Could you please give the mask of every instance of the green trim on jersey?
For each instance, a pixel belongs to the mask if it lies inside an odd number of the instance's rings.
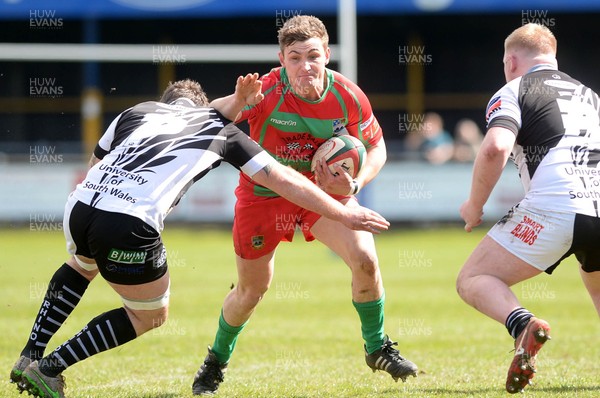
[[[360,126],[363,122],[363,116],[361,103],[353,91],[347,86],[341,82],[338,82],[341,86],[345,88],[347,92],[351,95],[354,101],[358,108],[359,121],[357,130],[360,136],[359,138],[366,148],[370,146],[367,140],[365,140]],[[343,104],[344,110],[346,117],[347,121],[347,111],[346,104],[340,100],[340,104]]]
[[[269,189],[265,187],[258,185],[254,185],[253,190],[254,195],[264,197],[280,197],[280,195]]]
[[[286,69],[282,67],[280,71],[281,80],[284,84],[286,88],[284,91],[289,90],[294,94],[294,96],[303,101],[312,104],[316,104],[322,102],[325,98],[328,92],[332,88],[334,83],[334,79],[332,71],[326,68],[325,71],[327,80],[327,84],[324,88],[323,92],[319,99],[313,101],[302,97],[294,92],[292,85],[290,84]]]
[[[260,135],[259,138],[258,143],[262,148],[265,137],[267,128],[268,128],[269,124],[266,120],[261,127]],[[282,93],[279,93],[280,97],[277,104],[272,112],[268,114],[271,115],[279,109],[284,100],[284,96],[282,91]]]
[[[332,87],[330,91],[335,96],[343,111],[344,116],[344,120],[348,121],[349,120],[348,113],[348,109],[343,99],[341,94],[338,90],[333,87]]]

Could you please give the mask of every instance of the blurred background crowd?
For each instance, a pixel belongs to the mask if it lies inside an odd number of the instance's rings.
[[[328,28],[332,45],[339,44],[339,5],[337,1],[254,1],[252,7],[241,1],[221,2],[202,0],[181,0],[167,3],[135,0],[82,2],[73,0],[54,3],[35,0],[11,1],[0,1],[0,120],[0,152],[10,159],[27,158],[33,146],[50,145],[67,159],[90,151],[85,142],[93,142],[119,112],[140,101],[156,99],[168,81],[188,77],[199,81],[212,99],[232,91],[236,76],[249,72],[265,73],[278,65],[276,47],[270,60],[235,60],[236,53],[229,54],[233,60],[197,62],[186,45],[277,45],[277,31],[286,19],[297,14],[312,14],[322,19]],[[600,3],[582,0],[553,2],[541,10],[537,1],[414,0],[410,1],[360,0],[356,4],[356,80],[370,99],[384,132],[391,160],[422,160],[436,164],[471,161],[485,129],[484,110],[489,98],[504,82],[502,67],[503,38],[512,30],[526,22],[538,22],[551,27],[559,41],[558,59],[561,68],[591,85],[600,85],[600,78],[596,70],[600,55],[594,48],[600,41],[600,32],[595,26]],[[33,53],[44,47],[24,47],[32,44],[39,44],[60,55],[58,44],[105,44],[147,46],[146,56],[134,61],[45,60]],[[17,51],[7,51],[8,44],[24,46],[19,56],[10,56]],[[338,70],[338,58],[328,66]]]

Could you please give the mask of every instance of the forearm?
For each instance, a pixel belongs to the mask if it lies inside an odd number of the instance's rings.
[[[473,175],[472,179],[471,190],[469,199],[473,206],[483,208],[501,175],[505,162],[503,162],[501,157],[490,158],[482,156],[476,159],[474,163]]]
[[[382,138],[375,146],[370,147],[367,151],[366,161],[357,177],[355,179],[361,188],[368,184],[372,180],[376,177],[384,165],[387,159],[386,147]]]
[[[239,114],[245,105],[245,101],[234,94],[213,100],[209,105],[211,107],[215,109],[228,119],[234,121],[237,119]]]
[[[301,207],[319,214],[333,220],[339,221],[344,215],[347,210],[344,205],[332,198],[303,175],[288,167],[276,163],[268,170],[263,169],[252,177],[258,183],[272,190],[281,196]]]
[[[487,133],[483,143],[474,161],[472,182],[469,200],[472,206],[482,208],[488,200],[491,193],[498,181],[507,162],[515,140],[515,135],[509,130],[499,127],[492,127]]]

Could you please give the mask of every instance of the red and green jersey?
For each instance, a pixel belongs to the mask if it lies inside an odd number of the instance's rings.
[[[360,139],[367,148],[374,145],[382,139],[382,131],[372,112],[371,106],[366,96],[358,86],[337,72],[326,69],[326,86],[320,99],[313,101],[302,98],[294,93],[287,76],[285,68],[277,68],[261,77],[263,93],[265,97],[260,103],[254,106],[248,106],[242,110],[241,120],[247,120],[250,127],[250,136],[282,164],[290,166],[313,180],[310,168],[312,158],[318,147],[325,141],[345,129],[351,135]],[[251,188],[256,196],[278,196],[273,192],[254,183],[241,172],[240,186]]]

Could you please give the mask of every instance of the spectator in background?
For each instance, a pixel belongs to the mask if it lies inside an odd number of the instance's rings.
[[[421,129],[414,132],[408,135],[406,143],[406,148],[419,153],[421,159],[427,160],[430,164],[444,164],[452,158],[454,150],[454,145],[452,136],[444,128],[442,117],[437,113],[433,112],[429,112],[424,115],[421,125]]]
[[[483,139],[483,135],[480,128],[473,120],[464,118],[460,120],[455,126],[454,135],[454,150],[452,160],[459,162],[473,162]]]

